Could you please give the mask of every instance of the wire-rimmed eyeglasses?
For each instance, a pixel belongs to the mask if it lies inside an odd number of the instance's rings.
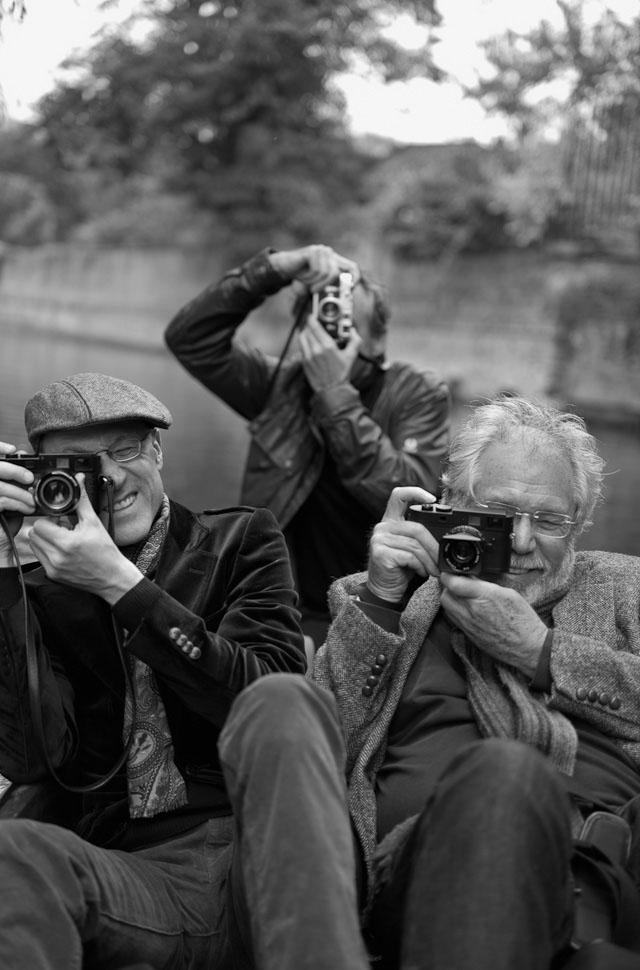
[[[569,535],[573,526],[577,524],[576,520],[572,519],[569,515],[545,510],[537,510],[533,512],[523,512],[518,507],[504,503],[494,502],[478,503],[481,507],[493,512],[500,513],[517,518],[527,517],[530,521],[533,532],[538,535],[551,538],[563,538]]]
[[[136,459],[141,455],[143,443],[151,432],[149,432],[141,438],[133,436],[127,436],[120,438],[108,448],[99,450],[94,454],[99,455],[105,454],[114,461],[118,463],[124,463]]]

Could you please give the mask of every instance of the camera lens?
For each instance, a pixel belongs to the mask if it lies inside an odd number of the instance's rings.
[[[450,535],[445,537],[441,546],[441,559],[448,569],[453,572],[466,573],[474,572],[479,573],[481,569],[481,560],[482,538],[481,533],[472,527],[464,527],[464,532],[458,536]]]
[[[63,471],[55,471],[44,474],[37,482],[34,489],[34,498],[38,509],[42,512],[49,515],[62,515],[74,510],[80,498],[80,488],[76,480],[69,474]]]
[[[331,323],[336,321],[340,315],[340,304],[332,298],[326,298],[320,305],[318,311],[318,318],[323,322]]]

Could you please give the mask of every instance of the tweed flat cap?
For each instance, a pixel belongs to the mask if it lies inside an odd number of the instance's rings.
[[[125,380],[98,373],[81,373],[53,382],[30,398],[25,407],[25,427],[31,445],[35,448],[38,438],[48,432],[81,428],[97,424],[129,420],[141,420],[154,427],[168,428],[173,420],[171,414],[158,399],[142,388]]]

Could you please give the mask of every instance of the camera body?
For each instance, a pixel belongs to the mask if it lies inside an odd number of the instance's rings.
[[[353,326],[353,277],[351,273],[345,272],[339,274],[337,284],[330,284],[324,287],[318,292],[312,294],[312,313],[341,349],[346,346]]]
[[[34,473],[34,482],[25,488],[33,493],[36,508],[34,515],[61,516],[74,511],[80,498],[80,487],[74,475],[80,472],[85,474],[85,488],[94,509],[98,510],[99,488],[99,480],[101,464],[99,455],[85,454],[41,454],[43,455],[11,456],[1,459],[9,463],[21,465]]]
[[[511,557],[511,534],[513,530],[513,517],[502,513],[487,513],[453,508],[445,504],[434,503],[426,505],[413,505],[406,510],[405,519],[422,523],[438,541],[440,546],[438,568],[443,571],[468,575],[499,574],[508,571]]]

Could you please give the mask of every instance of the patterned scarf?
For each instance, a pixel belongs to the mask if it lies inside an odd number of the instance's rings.
[[[149,818],[187,804],[186,785],[174,762],[174,748],[166,712],[153,671],[147,664],[130,653],[128,657],[132,676],[132,688],[127,684],[125,702],[123,735],[126,742],[132,731],[132,741],[127,760],[127,775],[130,818]],[[145,541],[134,548],[120,550],[147,576],[152,575],[157,566],[169,523],[169,500],[164,494],[160,513]],[[135,695],[135,723],[133,697]]]

